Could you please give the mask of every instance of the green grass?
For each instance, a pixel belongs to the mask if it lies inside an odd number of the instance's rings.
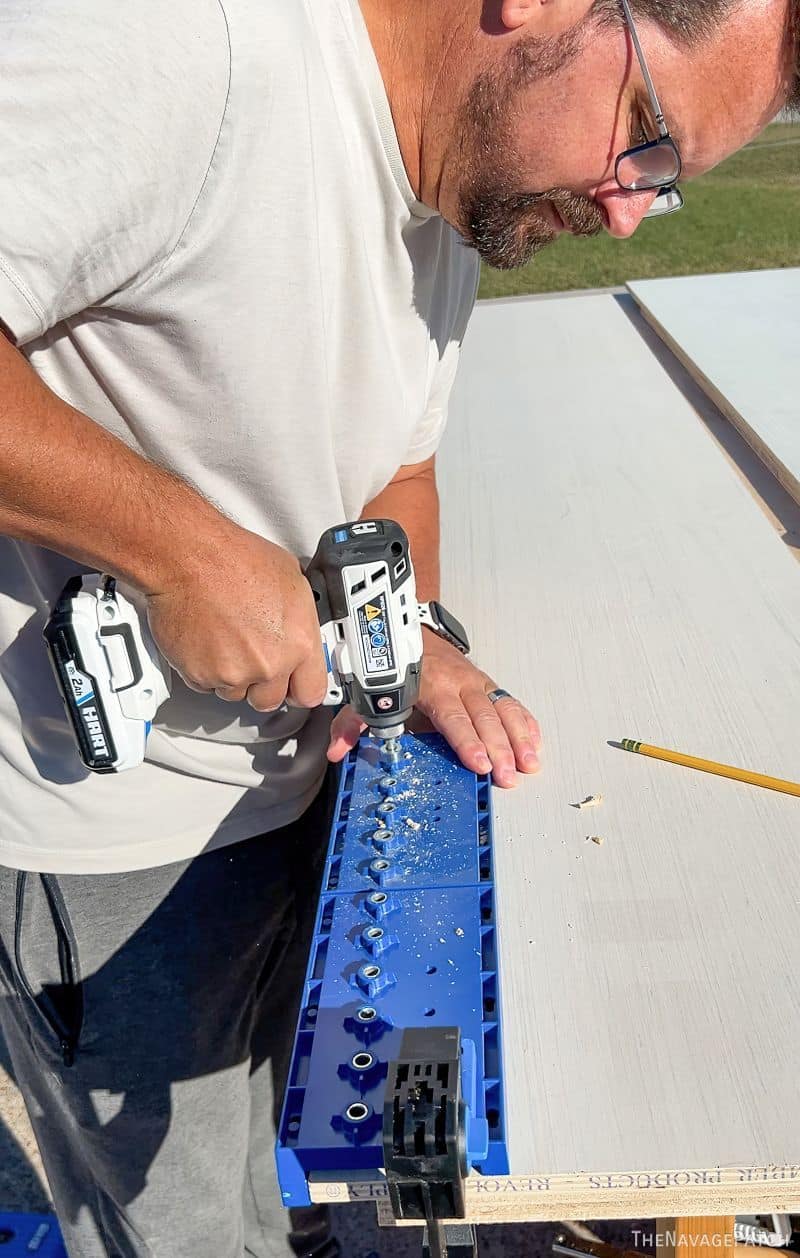
[[[678,214],[659,220],[645,221],[630,240],[620,241],[605,235],[583,240],[563,236],[525,267],[508,273],[482,267],[480,298],[622,285],[628,280],[661,276],[800,266],[800,124],[788,123],[769,126],[755,141],[711,172],[683,186],[687,206]]]

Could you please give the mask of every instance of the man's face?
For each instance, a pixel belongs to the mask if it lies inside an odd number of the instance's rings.
[[[446,156],[440,209],[488,264],[505,270],[521,265],[565,230],[577,235],[593,235],[605,229],[617,237],[631,236],[654,201],[655,191],[632,193],[621,190],[614,177],[615,158],[624,148],[658,136],[647,93],[627,29],[598,26],[591,16],[561,35],[541,37],[525,28],[511,33],[501,55],[474,76],[456,121],[455,141]],[[722,23],[717,36],[689,51],[674,44],[653,22],[640,21],[637,27],[666,119],[681,154],[684,180],[711,168],[758,133],[778,113],[783,101],[788,52],[783,39],[788,0],[744,0]]]

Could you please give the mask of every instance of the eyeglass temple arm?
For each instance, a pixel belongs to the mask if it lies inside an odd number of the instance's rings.
[[[654,110],[656,124],[662,137],[668,135],[668,129],[665,123],[663,111],[650,74],[649,69],[638,35],[628,0],[621,0],[625,18]]]

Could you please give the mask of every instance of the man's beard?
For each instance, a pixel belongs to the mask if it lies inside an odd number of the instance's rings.
[[[473,246],[487,265],[504,270],[520,267],[559,235],[545,207],[547,203],[556,210],[567,229],[577,236],[594,236],[604,228],[604,215],[593,201],[561,187],[538,192],[519,191],[515,184],[519,163],[512,138],[513,121],[521,92],[532,83],[555,74],[579,54],[585,29],[581,25],[557,38],[530,37],[512,47],[504,63],[477,77],[461,110],[461,152],[465,170],[459,194],[458,229],[467,244]]]
[[[591,200],[562,189],[552,189],[539,193],[510,194],[486,184],[462,191],[460,199],[460,213],[463,218],[462,235],[476,250],[484,262],[497,269],[508,270],[524,265],[537,253],[557,239],[558,231],[542,208],[547,203],[556,210],[569,231],[577,236],[593,236],[602,231],[604,224],[602,212]]]

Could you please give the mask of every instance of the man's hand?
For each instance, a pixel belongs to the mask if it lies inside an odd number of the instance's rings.
[[[282,548],[231,524],[197,569],[162,591],[150,593],[147,600],[150,628],[161,651],[192,690],[215,693],[222,699],[235,702],[246,700],[258,711],[275,711],[286,699],[294,706],[312,708],[321,703],[327,691],[327,679],[314,596],[297,560]]]
[[[495,784],[504,787],[517,786],[517,772],[534,773],[539,770],[540,729],[536,719],[514,698],[504,698],[493,704],[487,695],[496,688],[496,683],[451,646],[425,631],[421,687],[417,707],[447,740],[466,767],[477,773],[492,772]],[[328,759],[335,763],[340,761],[356,743],[366,726],[351,707],[345,707],[332,722]]]

